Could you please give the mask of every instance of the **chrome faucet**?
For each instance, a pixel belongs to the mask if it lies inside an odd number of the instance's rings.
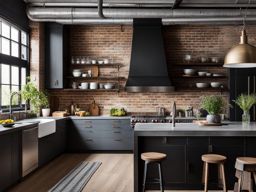
[[[20,102],[21,100],[21,94],[18,92],[13,92],[10,97],[9,113],[9,118],[11,119],[13,115],[12,107],[13,97],[16,95],[20,96],[19,97]]]
[[[174,100],[172,108],[172,127],[175,127],[175,123],[176,111],[176,103]]]

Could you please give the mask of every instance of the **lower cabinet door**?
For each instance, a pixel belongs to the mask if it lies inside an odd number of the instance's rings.
[[[192,186],[196,188],[200,188],[202,187],[201,180],[202,182],[203,164],[201,157],[202,155],[208,153],[208,149],[209,141],[208,137],[190,137],[192,138],[188,138],[187,151],[187,160],[186,164],[187,170],[187,181],[188,185]]]
[[[141,144],[142,144],[141,153],[146,152],[159,152],[164,153],[168,156],[167,157],[163,162],[162,164],[163,176],[165,183],[165,185],[169,187],[170,188],[175,187],[175,185],[187,184],[186,183],[186,138],[180,137],[181,138],[173,137],[168,137],[170,138],[162,137],[148,137],[143,140]],[[148,177],[146,178],[159,178],[157,165],[153,164],[149,165],[148,172]],[[153,184],[149,186],[151,190],[152,189],[159,188],[159,184]],[[140,161],[143,168],[143,161]]]

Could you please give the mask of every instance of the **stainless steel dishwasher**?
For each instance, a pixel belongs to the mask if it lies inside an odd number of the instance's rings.
[[[22,132],[22,177],[26,176],[28,174],[34,170],[38,167],[38,126],[26,129],[25,128]]]

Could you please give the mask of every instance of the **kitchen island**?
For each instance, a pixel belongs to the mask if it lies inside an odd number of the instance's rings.
[[[228,159],[225,165],[226,177],[229,190],[233,188],[235,180],[235,170],[234,166],[236,157],[241,156],[256,156],[256,123],[251,123],[248,127],[243,127],[241,122],[228,122],[228,125],[206,127],[191,123],[177,123],[175,127],[168,123],[137,123],[135,127],[134,134],[134,191],[137,192],[141,191],[142,183],[144,162],[140,158],[141,153],[150,151],[161,152],[167,154],[167,158],[163,163],[163,176],[165,183],[165,189],[188,189],[203,190],[202,179],[203,164],[201,160],[201,155],[207,153],[215,153],[225,155]],[[217,170],[214,166],[210,171],[209,177],[211,184],[209,185],[210,189],[217,189]],[[158,178],[158,173],[157,168],[152,165],[148,170],[148,178]],[[147,185],[149,189],[158,189],[158,184],[149,183]]]

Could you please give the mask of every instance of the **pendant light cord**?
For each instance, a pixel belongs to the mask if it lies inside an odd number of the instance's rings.
[[[248,0],[248,3],[246,8],[245,11],[243,18],[243,30],[245,30],[246,26],[246,20],[248,12],[248,9],[251,2],[251,0]],[[242,12],[242,8],[240,8],[241,14]]]

